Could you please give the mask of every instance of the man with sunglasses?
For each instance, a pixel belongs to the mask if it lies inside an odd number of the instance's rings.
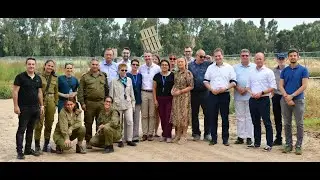
[[[196,59],[192,57],[193,52],[191,47],[190,46],[186,46],[184,50],[184,56],[186,57],[184,57],[187,61],[189,63],[195,60]]]
[[[175,55],[174,54],[170,54],[169,57],[170,67],[170,71],[173,72],[177,71],[177,60]]]
[[[277,59],[276,60],[278,65],[273,69],[274,74],[276,79],[277,89],[275,89],[273,94],[272,101],[272,106],[274,117],[275,126],[276,130],[276,137],[274,142],[273,143],[274,146],[278,145],[282,145],[282,118],[280,101],[282,97],[282,95],[279,89],[280,74],[285,67],[287,67],[285,59],[286,59],[286,55],[283,53],[278,53],[276,56]]]
[[[247,146],[252,144],[253,132],[253,126],[250,112],[249,107],[249,103],[250,95],[247,91],[246,88],[247,82],[252,70],[256,69],[256,64],[250,62],[250,51],[247,49],[242,49],[240,53],[240,57],[241,61],[239,64],[234,65],[234,67],[236,74],[236,78],[238,83],[234,91],[234,101],[235,111],[237,123],[237,135],[238,137],[234,144],[242,144],[244,143],[244,139],[246,139]]]
[[[128,47],[124,47],[123,51],[122,52],[122,60],[116,65],[122,64],[126,64],[127,66],[128,73],[129,72],[131,72],[131,60],[129,59],[130,55],[130,48]]]
[[[207,106],[207,100],[209,93],[208,89],[205,87],[203,82],[205,73],[207,69],[211,63],[210,61],[205,61],[206,55],[205,56],[205,51],[201,49],[199,49],[196,53],[196,59],[189,63],[188,66],[189,71],[191,71],[193,75],[194,79],[194,87],[192,91],[191,89],[191,97],[192,119],[192,132],[193,140],[196,141],[200,140],[201,134],[201,132],[199,128],[199,109],[201,105],[201,107],[203,111],[204,119],[204,140],[209,141],[211,140],[210,131],[210,127],[208,123]]]

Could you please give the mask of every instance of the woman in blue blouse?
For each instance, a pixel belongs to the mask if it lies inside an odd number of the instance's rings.
[[[135,110],[133,114],[133,142],[139,142],[139,126],[141,109],[141,105],[142,101],[141,96],[142,78],[142,74],[138,73],[139,64],[139,60],[135,59],[134,58],[131,62],[131,67],[132,69],[130,73],[127,73],[127,77],[131,77],[133,86],[135,99],[136,101]]]
[[[66,63],[65,66],[65,75],[62,75],[58,77],[58,89],[59,95],[58,110],[58,114],[64,106],[65,101],[70,97],[71,98],[72,98],[76,97],[77,93],[77,90],[79,86],[79,82],[77,78],[73,76],[72,76],[74,65],[71,63]]]

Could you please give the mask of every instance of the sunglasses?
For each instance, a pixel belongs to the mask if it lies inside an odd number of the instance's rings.
[[[201,56],[201,55],[198,57],[202,58],[206,58],[206,56]]]
[[[122,72],[127,72],[127,70],[125,69],[121,69]]]
[[[241,55],[241,57],[248,57],[250,55]]]
[[[130,64],[133,66],[139,66],[139,64]]]
[[[169,60],[176,60],[176,58],[169,58]]]

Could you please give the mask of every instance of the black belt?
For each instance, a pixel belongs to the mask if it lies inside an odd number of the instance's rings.
[[[142,91],[149,92],[154,92],[151,90],[146,90],[142,89]]]

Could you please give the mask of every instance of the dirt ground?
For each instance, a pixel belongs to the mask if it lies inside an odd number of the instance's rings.
[[[320,139],[309,133],[305,133],[303,148],[303,155],[298,156],[293,153],[287,154],[281,153],[281,146],[273,147],[272,152],[264,152],[262,148],[265,146],[265,136],[264,131],[262,137],[262,147],[258,149],[247,149],[246,145],[237,145],[233,144],[236,139],[236,124],[233,116],[230,116],[230,146],[227,147],[222,144],[221,135],[221,123],[219,124],[218,135],[218,144],[213,146],[209,146],[208,142],[202,141],[195,142],[191,140],[191,129],[189,129],[189,140],[186,144],[182,145],[171,143],[160,142],[157,140],[150,142],[141,142],[135,147],[126,146],[122,148],[115,147],[115,152],[110,154],[102,154],[102,149],[95,148],[89,151],[85,155],[75,153],[75,140],[73,143],[73,148],[61,155],[50,153],[44,153],[40,157],[26,156],[26,160],[16,160],[16,145],[15,136],[18,124],[18,120],[17,116],[13,111],[13,104],[12,99],[8,100],[0,100],[0,137],[1,141],[0,156],[0,161],[5,162],[67,162],[71,161],[76,162],[111,162],[109,161],[122,162],[181,162],[185,161],[194,162],[226,162],[250,162],[265,161],[272,162],[295,161],[320,161]],[[53,131],[57,120],[57,112],[53,127]],[[201,118],[201,130],[203,130],[203,121]],[[55,149],[55,146],[51,138],[51,144]],[[43,144],[43,137],[41,143],[41,148]],[[160,128],[158,134],[162,133]]]

